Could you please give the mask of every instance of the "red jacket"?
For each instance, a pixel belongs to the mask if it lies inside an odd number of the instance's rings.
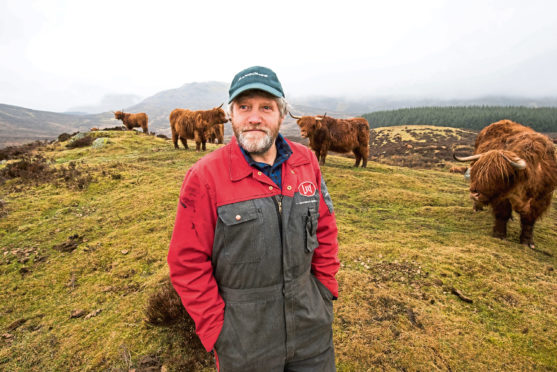
[[[248,165],[234,137],[229,144],[205,156],[188,170],[181,188],[175,224],[167,260],[169,265],[171,280],[186,309],[196,324],[196,331],[207,351],[212,350],[223,326],[225,302],[218,287],[228,287],[245,289],[275,285],[276,277],[267,277],[251,267],[249,262],[238,265],[238,271],[220,270],[221,253],[214,252],[215,234],[220,234],[217,226],[219,219],[226,220],[226,216],[220,214],[227,206],[252,200],[280,197],[280,200],[291,201],[313,195],[318,206],[318,221],[316,229],[317,242],[310,258],[312,275],[336,298],[338,294],[338,284],[335,277],[339,267],[336,223],[329,196],[314,154],[304,146],[288,141],[293,153],[282,166],[282,190],[276,186],[270,178]],[[288,282],[289,278],[297,275],[298,265],[293,265],[292,272],[288,267],[284,268],[282,282]],[[230,216],[231,222],[252,217],[247,212]],[[273,212],[259,209],[255,212],[271,216]],[[258,234],[267,234],[266,229],[259,229]],[[309,203],[313,200],[309,200],[295,204]],[[291,241],[286,232],[285,241]],[[218,235],[218,242],[224,238]]]

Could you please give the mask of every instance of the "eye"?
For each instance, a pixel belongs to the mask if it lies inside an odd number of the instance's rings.
[[[248,106],[244,104],[241,104],[238,106],[240,110],[244,110],[243,111],[248,109]]]
[[[263,109],[266,111],[270,111],[272,110],[272,106],[268,105],[264,105],[266,106],[263,106]]]

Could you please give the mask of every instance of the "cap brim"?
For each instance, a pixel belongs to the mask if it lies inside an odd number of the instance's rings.
[[[229,103],[230,103],[240,94],[248,90],[251,90],[256,89],[264,91],[278,98],[284,97],[282,96],[284,95],[274,88],[264,84],[256,82],[257,83],[251,83],[246,85],[239,88],[235,91],[233,93],[229,98],[228,104]]]

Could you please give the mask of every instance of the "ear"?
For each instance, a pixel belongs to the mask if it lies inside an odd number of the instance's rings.
[[[321,120],[315,120],[316,126],[315,124],[315,128],[318,129],[316,130],[321,129],[322,125],[322,124]]]

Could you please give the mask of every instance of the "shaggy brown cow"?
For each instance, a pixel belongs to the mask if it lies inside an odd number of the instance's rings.
[[[299,117],[289,114],[296,120],[300,129],[302,137],[309,138],[310,143],[310,147],[315,153],[321,165],[325,164],[326,157],[329,150],[342,153],[353,151],[356,160],[354,166],[357,168],[362,160],[362,167],[366,167],[369,153],[369,145],[370,135],[369,124],[364,118],[336,119],[326,115],[320,116],[305,116]]]
[[[148,133],[148,117],[146,113],[138,113],[134,114],[130,113],[126,113],[122,111],[115,111],[114,114],[115,119],[122,120],[123,124],[128,130],[132,130],[134,128],[142,128],[144,133]]]
[[[209,130],[208,135],[208,141],[211,143],[223,144],[224,140],[224,124],[216,124]]]
[[[513,210],[520,215],[521,227],[520,243],[534,249],[533,232],[534,224],[548,209],[551,203],[553,190],[557,187],[557,162],[554,146],[546,136],[540,134],[529,128],[508,120],[502,120],[486,127],[479,133],[475,145],[475,155],[464,157],[454,157],[460,161],[472,161],[470,171],[470,196],[474,203],[474,210],[478,210],[485,205],[491,205],[495,219],[495,224],[493,230],[493,236],[500,238],[506,238],[507,232],[507,223],[511,216]]]
[[[172,111],[169,117],[171,130],[172,134],[172,138],[175,148],[178,148],[178,139],[180,139],[185,149],[188,149],[187,139],[193,139],[196,143],[196,151],[200,151],[200,147],[204,152],[206,149],[206,144],[208,136],[208,132],[214,125],[227,123],[228,119],[221,105],[210,110],[205,110],[193,111],[185,109],[176,109]]]

